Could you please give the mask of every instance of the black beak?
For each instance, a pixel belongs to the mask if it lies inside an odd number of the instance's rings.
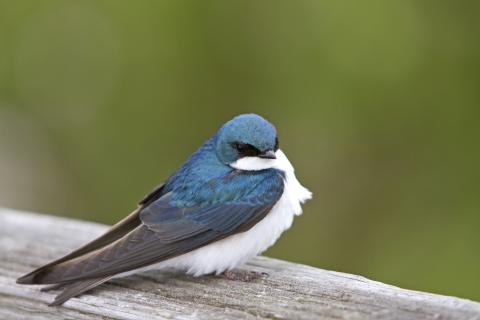
[[[274,151],[272,150],[267,150],[263,152],[262,151],[259,155],[258,153],[258,157],[266,159],[276,159],[276,156]]]

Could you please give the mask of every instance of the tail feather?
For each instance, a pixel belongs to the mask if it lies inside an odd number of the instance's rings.
[[[108,275],[108,277],[98,278],[80,281],[69,285],[57,296],[53,302],[48,305],[52,306],[56,306],[61,305],[71,298],[79,295],[107,281],[113,277]]]
[[[39,279],[41,279],[43,275],[47,274],[55,265],[48,265],[43,267],[42,267],[33,271],[32,272],[21,277],[16,280],[17,285],[18,284],[52,284],[50,283],[44,283]]]

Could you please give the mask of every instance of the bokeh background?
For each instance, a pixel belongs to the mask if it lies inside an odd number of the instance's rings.
[[[281,145],[294,164],[299,179],[314,192],[316,198],[305,206],[305,212],[267,255],[320,267],[362,275],[399,286],[480,300],[480,55],[478,1],[174,1],[74,1],[0,0],[0,205],[111,224],[127,214],[144,194],[167,177],[224,122],[239,113],[256,112],[271,120],[279,129]]]

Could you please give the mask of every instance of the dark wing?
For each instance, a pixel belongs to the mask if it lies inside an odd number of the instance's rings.
[[[242,194],[242,198],[219,203],[189,207],[180,207],[172,205],[171,192],[165,195],[141,211],[140,218],[143,223],[121,239],[101,249],[69,261],[57,265],[39,278],[40,283],[68,283],[82,280],[106,277],[132,270],[171,258],[188,252],[239,232],[246,231],[263,218],[283,194],[283,177],[277,170],[261,177],[261,181],[253,186],[237,186],[238,193]]]
[[[93,288],[111,279],[111,277],[105,277],[101,278],[97,278],[76,282],[67,286],[60,294],[56,296],[54,301],[48,305],[50,306],[57,306],[62,304],[71,298],[76,296]]]
[[[76,250],[29,273],[17,279],[17,283],[24,284],[32,284],[39,283],[36,279],[38,275],[48,272],[52,267],[59,264],[76,258],[99,249],[116,241],[121,238],[140,225],[141,223],[139,214],[142,209],[155,200],[159,198],[162,192],[164,185],[158,186],[141,201],[139,203],[139,207],[129,215],[114,225],[104,234]]]

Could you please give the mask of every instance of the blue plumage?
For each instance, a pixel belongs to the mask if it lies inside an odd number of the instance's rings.
[[[243,142],[252,145],[260,151],[271,150],[275,150],[277,139],[277,133],[275,127],[269,122],[263,118],[255,114],[246,114],[235,117],[224,125],[219,131],[215,137],[216,148],[216,152],[220,160],[225,164],[230,163],[238,159],[239,156],[238,151],[231,147],[231,143],[237,141]]]
[[[251,173],[245,173],[234,170],[228,174],[207,183],[204,187],[193,192],[187,187],[170,191],[144,209],[140,214],[142,221],[153,230],[161,230],[162,235],[174,234],[176,240],[185,238],[183,234],[188,235],[191,241],[196,242],[193,236],[200,233],[211,231],[227,235],[243,230],[254,221],[262,219],[279,199],[283,192],[284,186],[283,182],[284,176],[279,170],[269,169]]]

